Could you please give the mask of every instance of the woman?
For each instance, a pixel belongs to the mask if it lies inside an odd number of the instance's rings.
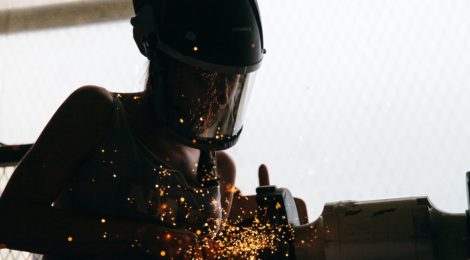
[[[136,15],[131,22],[134,27],[134,37],[141,52],[150,60],[149,77],[145,91],[140,93],[126,94],[111,93],[100,87],[88,86],[78,89],[65,101],[52,118],[33,147],[18,165],[1,198],[1,223],[9,223],[0,229],[0,242],[11,248],[45,254],[46,259],[81,259],[85,258],[114,259],[131,259],[153,257],[184,258],[210,258],[213,251],[208,241],[217,233],[230,208],[232,196],[230,191],[235,179],[235,165],[224,152],[214,152],[234,146],[241,132],[242,119],[254,73],[259,66],[264,53],[260,20],[256,0],[209,0],[205,1],[183,0],[144,1],[133,1]]]

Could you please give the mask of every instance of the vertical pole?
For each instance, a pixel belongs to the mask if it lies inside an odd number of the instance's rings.
[[[466,173],[466,181],[467,195],[467,199],[468,209],[470,209],[470,171]]]
[[[465,211],[466,215],[467,233],[466,241],[467,239],[467,256],[470,260],[470,171],[466,173],[466,179],[467,197],[467,205],[468,203],[467,210]]]

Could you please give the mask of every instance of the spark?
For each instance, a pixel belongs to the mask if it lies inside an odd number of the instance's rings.
[[[233,193],[237,192],[238,190],[236,187],[230,184],[226,184],[226,192]]]
[[[222,224],[222,230],[214,240],[215,247],[214,252],[223,259],[227,258],[230,259],[258,259],[260,253],[264,251],[275,252],[279,250],[281,245],[288,243],[290,235],[292,231],[291,227],[288,225],[271,225],[268,223],[263,223],[257,218],[255,218],[250,226],[241,226],[237,224],[225,223]]]

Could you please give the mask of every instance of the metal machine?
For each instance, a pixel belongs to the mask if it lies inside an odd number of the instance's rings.
[[[326,204],[320,217],[312,222],[302,225],[296,207],[296,202],[290,192],[286,189],[268,185],[257,187],[256,201],[258,218],[266,223],[290,228],[291,237],[286,239],[290,241],[284,245],[280,245],[277,251],[270,259],[388,259],[469,259],[470,255],[469,224],[469,210],[461,214],[450,214],[440,211],[433,206],[427,197],[418,197],[370,201],[347,201],[335,202]],[[470,183],[470,171],[467,175],[467,189]]]

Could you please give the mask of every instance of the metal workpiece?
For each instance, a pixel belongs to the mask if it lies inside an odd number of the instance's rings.
[[[432,259],[432,245],[428,217],[428,206],[419,204],[417,198],[392,200],[364,202],[346,202],[330,203],[325,206],[323,214],[325,229],[325,253],[326,259],[350,259]]]
[[[320,217],[315,221],[309,224],[295,227],[295,240],[294,244],[296,259],[432,259],[468,259],[466,225],[466,214],[448,214],[440,211],[433,207],[426,197],[410,198],[359,202],[349,201],[330,203],[326,204]]]
[[[257,206],[258,204],[259,217],[262,221],[269,222],[277,224],[288,224],[296,226],[300,225],[300,222],[297,209],[294,198],[288,189],[282,188],[278,188],[273,185],[268,186],[259,186],[256,190],[257,195],[256,198]]]

